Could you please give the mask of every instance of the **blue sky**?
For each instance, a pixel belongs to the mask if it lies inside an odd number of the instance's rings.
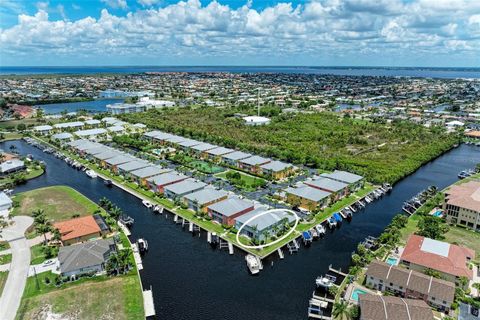
[[[439,66],[480,67],[480,1],[460,0],[356,0],[268,1],[130,0],[50,0],[40,1],[2,0],[0,7],[0,65],[272,65],[425,66]]]

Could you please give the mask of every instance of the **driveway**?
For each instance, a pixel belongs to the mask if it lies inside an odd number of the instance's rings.
[[[59,274],[58,267],[59,269],[59,263],[57,258],[51,259],[52,262],[47,265],[43,263],[35,265],[31,265],[29,268],[28,276],[30,277],[36,275],[34,274],[39,274],[45,272],[51,271],[52,273]]]
[[[30,261],[31,257],[30,253],[30,249],[24,234],[28,227],[33,224],[33,219],[30,217],[23,216],[13,217],[14,224],[2,230],[2,237],[9,243],[12,254],[12,259],[8,276],[2,295],[0,299],[1,320],[14,320],[16,315],[25,286],[29,270]]]

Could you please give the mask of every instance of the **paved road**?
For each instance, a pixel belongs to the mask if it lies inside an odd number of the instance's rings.
[[[9,242],[12,253],[12,261],[10,265],[10,271],[0,300],[1,320],[14,320],[17,312],[27,279],[31,257],[30,256],[30,249],[24,234],[33,221],[34,220],[30,217],[23,216],[13,217],[14,224],[2,230],[2,237]]]

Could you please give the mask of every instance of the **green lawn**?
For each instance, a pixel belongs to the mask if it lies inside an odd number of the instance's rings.
[[[0,140],[1,141],[17,140],[22,138],[23,135],[21,133],[11,132],[6,132],[8,133],[4,133],[4,138]]]
[[[12,258],[12,254],[7,254],[5,255],[0,255],[0,265],[6,264],[11,262]]]
[[[30,180],[42,175],[45,171],[40,167],[35,167],[29,166],[26,172],[25,177],[26,180]],[[15,174],[11,174],[7,176],[0,179],[0,187],[4,186],[13,182]]]
[[[250,175],[240,171],[234,170],[230,170],[214,175],[217,177],[226,180],[230,182],[236,186],[247,191],[253,191],[256,189],[255,185],[258,184],[265,185],[266,181],[265,179]],[[240,174],[240,180],[243,181],[239,183],[239,181],[232,179],[227,178],[227,174],[230,173],[234,173],[232,172],[236,172]]]
[[[56,222],[69,219],[76,215],[83,216],[90,215],[99,208],[96,204],[72,188],[65,186],[55,186],[51,187],[47,187],[21,193],[15,196],[13,200],[20,204],[12,210],[12,215],[24,215],[31,216],[33,211],[40,209],[44,210],[48,218]]]
[[[117,319],[121,320],[144,319],[143,300],[139,279],[136,272],[132,272],[127,275],[116,277],[109,277],[103,276],[91,278],[85,278],[69,284],[65,284],[58,288],[52,283],[56,276],[50,272],[38,274],[38,283],[34,277],[28,277],[21,303],[16,319],[33,319],[37,313],[46,306],[50,306],[53,313],[67,316],[74,314],[80,319],[90,320],[105,319]],[[46,284],[45,278],[50,279],[50,284]]]
[[[454,243],[475,250],[476,254],[476,260],[480,262],[480,233],[469,230],[459,227],[454,226],[450,226],[449,231],[445,235],[445,241],[450,243]]]
[[[200,171],[201,172],[209,174],[214,174],[219,173],[224,171],[226,170],[222,167],[218,166],[209,162],[204,161],[200,160],[195,160],[190,162],[186,165],[188,165]]]
[[[4,241],[0,241],[0,251],[2,251],[10,248],[10,246],[8,242]]]
[[[43,254],[42,245],[40,244],[33,246],[30,248],[31,252],[31,265],[39,264],[45,261],[46,259],[44,252]]]
[[[5,285],[8,275],[8,271],[3,271],[5,272],[0,272],[0,296],[2,295],[3,291],[3,289]]]

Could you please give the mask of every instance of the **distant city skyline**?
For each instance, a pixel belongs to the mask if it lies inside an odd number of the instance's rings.
[[[230,1],[114,0],[60,1],[3,0],[0,9],[0,66],[172,66],[300,66],[441,67],[480,67],[480,2],[464,0],[372,0],[268,1]]]

